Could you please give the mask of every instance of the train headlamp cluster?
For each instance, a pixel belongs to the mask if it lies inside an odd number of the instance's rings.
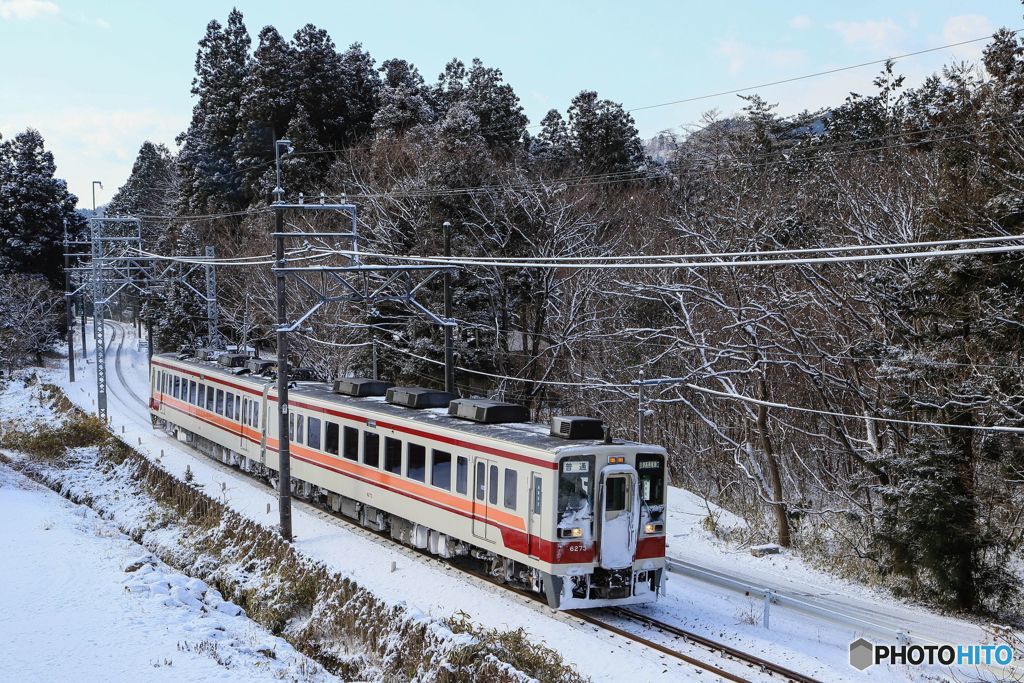
[[[607,459],[609,464],[625,464],[625,456],[611,456]]]
[[[558,531],[560,537],[565,538],[581,538],[583,535],[583,529],[579,527],[575,527],[573,528],[560,528]]]
[[[658,533],[662,531],[664,527],[662,523],[649,522],[645,524],[644,528],[644,532],[648,534]]]

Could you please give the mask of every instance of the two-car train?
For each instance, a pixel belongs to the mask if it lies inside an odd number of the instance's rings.
[[[292,483],[297,496],[320,502],[365,526],[442,557],[470,555],[484,561],[493,575],[543,594],[552,607],[563,609],[651,602],[663,589],[665,562],[665,451],[660,447],[609,439],[597,419],[556,416],[549,427],[531,422],[523,406],[487,400],[464,399],[429,389],[396,387],[374,380],[351,378],[331,384],[301,380],[290,385],[288,406]],[[154,423],[215,458],[250,473],[274,478],[278,469],[278,407],[275,381],[259,372],[269,363],[228,355],[216,362],[175,354],[161,354],[152,359],[150,408]]]

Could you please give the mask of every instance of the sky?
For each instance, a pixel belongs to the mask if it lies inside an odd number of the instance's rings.
[[[839,2],[688,1],[522,0],[516,2],[363,0],[284,2],[280,1],[0,0],[0,134],[6,139],[30,126],[41,131],[80,207],[91,208],[92,180],[102,181],[96,201],[103,205],[127,178],[140,144],[147,139],[175,148],[174,137],[188,126],[193,102],[190,90],[197,44],[211,18],[224,22],[233,5],[242,11],[251,36],[270,23],[286,36],[308,22],[326,29],[340,49],[360,41],[379,64],[392,56],[410,60],[431,83],[451,58],[481,58],[485,65],[500,68],[534,124],[552,107],[564,112],[574,95],[587,88],[630,109],[713,94],[982,37],[999,27],[1024,28],[1021,4],[1013,0],[926,0]],[[841,103],[849,92],[870,93],[879,64],[755,90],[785,114]],[[711,109],[728,116],[744,106],[735,93],[633,112],[637,127],[645,139],[666,130],[683,132]],[[983,41],[897,61],[897,68],[912,86],[951,62],[979,58]]]

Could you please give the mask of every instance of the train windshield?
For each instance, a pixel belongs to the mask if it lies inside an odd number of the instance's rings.
[[[636,459],[640,485],[640,498],[647,506],[661,506],[664,502],[665,473],[664,462],[664,456],[659,454],[638,453]]]
[[[560,464],[558,499],[559,527],[570,530],[577,529],[576,535],[582,535],[582,529],[590,527],[589,521],[592,517],[593,503],[594,456],[573,456],[563,460]]]

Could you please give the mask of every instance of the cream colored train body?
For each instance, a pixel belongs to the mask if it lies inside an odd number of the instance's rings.
[[[481,424],[449,416],[445,409],[417,410],[388,403],[381,397],[343,397],[321,382],[296,382],[289,391],[291,473],[296,496],[324,504],[367,527],[390,533],[396,540],[444,557],[471,555],[487,563],[492,574],[544,594],[551,606],[563,609],[651,602],[663,588],[665,561],[665,452],[661,447],[600,439],[568,439],[552,436],[548,428],[535,423]],[[209,362],[165,354],[152,357],[150,410],[155,423],[207,454],[250,473],[274,478],[278,469],[277,387],[271,379]]]

